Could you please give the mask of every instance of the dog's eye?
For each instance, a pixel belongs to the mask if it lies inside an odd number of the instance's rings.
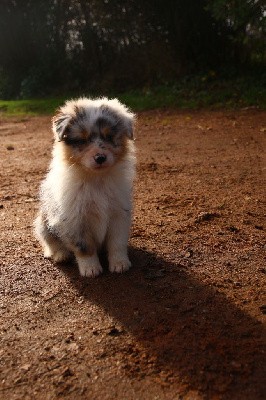
[[[110,132],[108,133],[104,134],[106,135],[102,135],[102,139],[107,142],[114,143],[115,140],[115,136],[114,132]]]
[[[70,145],[75,147],[85,145],[89,143],[90,141],[90,139],[88,138],[72,138],[66,137],[66,139],[64,140],[67,145]]]
[[[110,132],[109,134],[106,134],[104,138],[106,141],[111,141],[109,142],[113,141],[113,136]]]

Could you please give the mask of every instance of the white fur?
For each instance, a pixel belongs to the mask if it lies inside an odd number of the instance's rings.
[[[71,252],[75,254],[81,276],[98,276],[102,271],[97,252],[104,244],[108,252],[109,268],[110,272],[124,272],[131,266],[127,253],[127,246],[131,222],[132,200],[132,188],[135,170],[134,144],[130,141],[128,145],[128,149],[125,156],[100,172],[88,170],[88,172],[80,173],[80,167],[75,164],[71,165],[64,157],[64,144],[55,142],[53,157],[48,174],[42,184],[40,193],[41,205],[41,213],[35,221],[35,231],[44,248],[45,256],[52,257],[56,262],[60,262],[69,257]],[[101,99],[97,100],[81,99],[77,101],[85,109],[88,127],[92,125],[92,121],[99,116],[99,104],[106,103],[112,107],[127,124],[134,116],[116,100]],[[95,249],[88,255],[80,255],[77,251],[73,238],[77,237],[81,241],[87,235],[92,236],[92,241],[95,245]],[[63,110],[65,114],[73,115],[73,105],[78,103],[73,101],[67,103]],[[45,224],[57,234],[60,240],[54,240],[48,231]]]

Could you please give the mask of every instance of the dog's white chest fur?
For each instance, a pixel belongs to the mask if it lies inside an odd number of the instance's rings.
[[[83,226],[91,233],[96,240],[98,247],[103,243],[107,233],[108,227],[118,214],[130,214],[131,210],[131,189],[133,176],[130,177],[127,170],[127,174],[123,176],[123,170],[114,168],[111,175],[102,176],[87,180],[79,179],[74,168],[63,169],[61,161],[58,165],[55,161],[46,179],[43,183],[43,188],[42,193],[49,194],[47,199],[43,198],[45,204],[47,204],[46,212],[51,225],[56,230],[59,223],[60,225],[61,234],[65,236],[72,231],[76,231],[78,227]]]

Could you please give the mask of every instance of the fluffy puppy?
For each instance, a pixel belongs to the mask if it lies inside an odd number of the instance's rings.
[[[132,195],[132,188],[135,171],[135,161],[133,140],[133,131],[134,115],[116,99],[109,100],[104,98],[94,100],[85,98],[81,98],[77,100],[68,101],[52,119],[53,129],[55,140],[53,150],[53,156],[48,174],[41,185],[40,194],[41,205],[39,214],[35,221],[35,233],[43,246],[45,257],[51,258],[56,262],[62,262],[74,254],[78,264],[81,276],[93,277],[98,275],[103,271],[97,253],[100,248],[105,245],[108,253],[109,271],[120,273],[129,269],[131,265],[127,253],[127,245],[131,223]]]

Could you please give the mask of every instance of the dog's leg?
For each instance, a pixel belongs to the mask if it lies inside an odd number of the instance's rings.
[[[128,270],[131,266],[131,263],[128,257],[127,250],[128,241],[131,222],[131,215],[130,211],[122,210],[121,209],[121,213],[114,215],[110,223],[110,224],[107,236],[107,246],[109,266],[109,271],[114,272],[121,273]]]
[[[89,234],[84,235],[83,230],[82,233],[83,234],[75,235],[75,238],[81,238],[73,244],[74,240],[70,246],[72,249],[76,258],[78,264],[80,275],[86,277],[95,277],[99,275],[102,271],[102,267],[99,260],[97,253],[97,248],[93,240]]]
[[[71,257],[71,253],[64,245],[60,239],[49,230],[46,223],[43,218],[41,214],[40,214],[35,221],[34,226],[35,224],[35,232],[43,247],[44,251],[44,258],[52,258],[55,262],[59,263],[65,261]]]
[[[86,277],[95,277],[102,273],[102,267],[100,263],[96,252],[91,256],[80,256],[76,255],[76,257],[79,269],[80,275]]]

